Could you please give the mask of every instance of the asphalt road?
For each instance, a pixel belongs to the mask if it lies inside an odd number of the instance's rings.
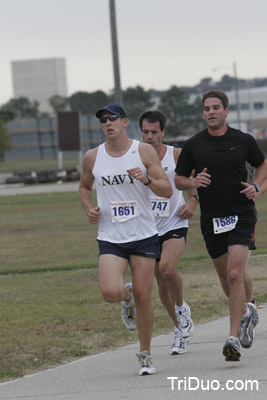
[[[150,376],[138,376],[138,362],[135,354],[138,350],[137,343],[108,352],[89,357],[84,357],[77,361],[16,380],[11,382],[0,384],[0,399],[57,400],[134,400],[142,399],[149,400],[195,399],[200,400],[209,399],[266,400],[267,396],[267,304],[258,309],[260,321],[256,329],[256,336],[253,345],[250,349],[241,349],[241,358],[239,362],[226,362],[222,354],[223,345],[228,335],[229,323],[228,317],[204,324],[196,325],[194,335],[191,342],[188,346],[187,354],[171,356],[169,351],[172,340],[172,333],[153,338],[152,343],[152,358],[158,374]]]

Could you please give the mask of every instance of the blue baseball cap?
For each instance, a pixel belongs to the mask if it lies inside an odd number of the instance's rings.
[[[105,106],[98,110],[97,110],[96,114],[95,114],[97,118],[100,118],[102,113],[105,111],[111,112],[112,114],[119,115],[125,117],[126,117],[126,114],[123,108],[116,104],[109,104]]]

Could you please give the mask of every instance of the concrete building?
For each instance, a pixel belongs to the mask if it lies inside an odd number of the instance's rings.
[[[230,111],[227,120],[228,124],[235,128],[238,128],[245,132],[249,132],[253,134],[256,139],[263,139],[267,138],[267,86],[257,88],[253,87],[239,90],[225,91],[229,99],[229,109]],[[202,98],[202,94],[192,94],[189,101],[193,102],[198,97]],[[217,89],[217,87],[211,87],[210,90]]]
[[[258,88],[251,88],[239,90],[238,92],[234,91],[226,92],[229,99],[230,109],[229,115],[227,119],[229,123],[233,126],[238,127],[240,121],[242,129],[250,132],[254,134],[257,139],[263,139],[267,138],[267,87],[260,87]]]
[[[13,83],[13,94],[15,98],[21,97],[26,97],[31,101],[36,100],[39,104],[39,108],[40,112],[49,113],[53,110],[49,107],[48,99],[55,95],[68,96],[67,89],[65,58],[49,58],[47,59],[42,59],[14,61],[11,63]]]

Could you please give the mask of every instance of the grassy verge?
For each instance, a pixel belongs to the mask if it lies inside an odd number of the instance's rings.
[[[0,173],[11,173],[20,172],[20,173],[32,171],[45,171],[58,169],[58,159],[46,159],[42,160],[38,159],[34,160],[30,159],[26,159],[24,160],[16,160],[0,161]],[[78,156],[77,154],[77,158],[69,157],[64,157],[63,163],[63,167],[67,169],[71,169],[76,167],[79,163]]]
[[[121,321],[121,308],[119,304],[109,305],[103,301],[99,291],[97,265],[96,226],[90,225],[82,209],[77,193],[59,193],[55,194],[27,195],[0,197],[0,238],[1,242],[0,255],[0,381],[8,380],[80,357],[108,350],[138,340],[136,332],[126,330]],[[204,246],[199,227],[199,214],[191,220],[186,249],[180,267],[184,283],[184,297],[191,307],[193,319],[197,323],[227,315],[228,305]],[[260,216],[257,228],[257,243],[258,249],[251,258],[249,268],[254,284],[255,296],[258,302],[267,302],[267,272],[265,267],[267,250],[266,241],[266,214],[267,209],[266,198],[258,199],[257,207]],[[153,301],[155,309],[154,335],[170,332],[173,327],[158,297],[156,283],[153,284]],[[130,280],[129,273],[126,279]]]

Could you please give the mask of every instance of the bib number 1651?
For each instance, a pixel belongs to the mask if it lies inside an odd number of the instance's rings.
[[[123,222],[135,217],[139,215],[137,204],[135,201],[131,201],[127,202],[111,202],[110,207],[111,205],[112,222]]]

